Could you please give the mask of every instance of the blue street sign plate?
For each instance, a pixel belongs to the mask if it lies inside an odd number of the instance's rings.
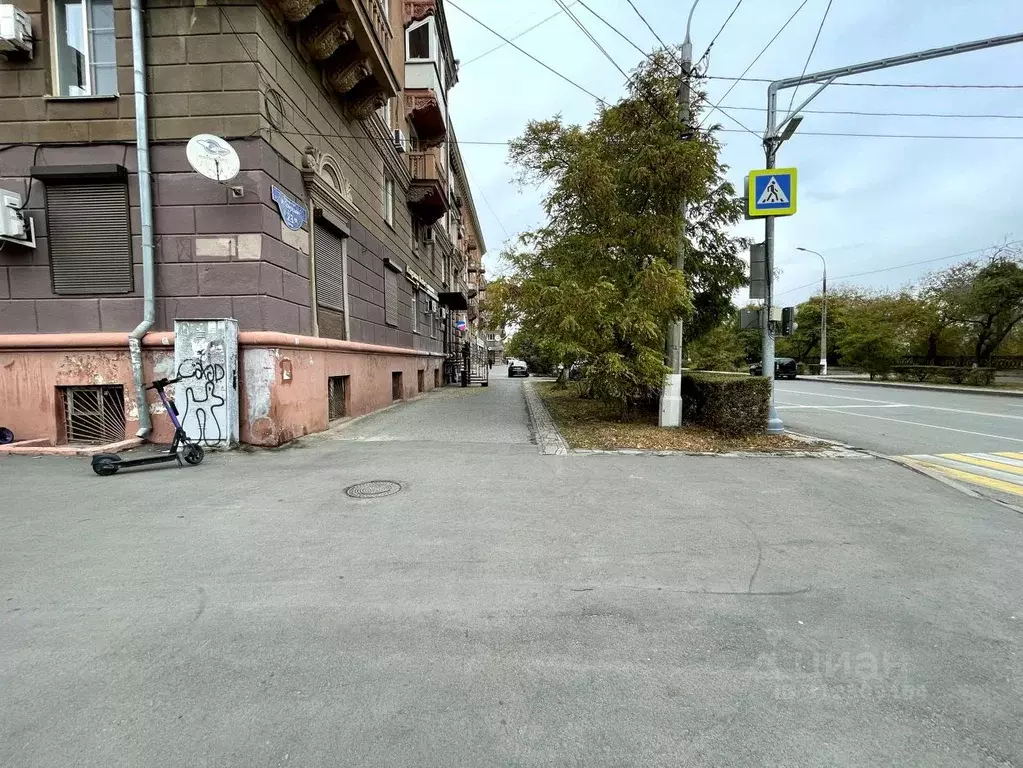
[[[748,216],[753,217],[776,216],[787,216],[795,214],[797,209],[797,168],[776,168],[772,169],[750,171],[748,179]]]
[[[282,219],[287,227],[292,230],[300,230],[306,222],[307,216],[307,207],[294,200],[288,195],[276,186],[272,184],[271,191],[271,197],[277,204]]]

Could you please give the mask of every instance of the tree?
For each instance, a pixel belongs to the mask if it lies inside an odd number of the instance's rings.
[[[965,305],[966,321],[974,328],[975,340],[974,353],[977,364],[983,366],[988,365],[993,354],[1014,328],[1023,318],[1023,268],[1017,260],[1004,253],[999,253],[979,270]]]
[[[666,328],[684,316],[689,339],[716,325],[729,303],[730,294],[745,282],[745,266],[737,254],[745,242],[727,232],[742,216],[741,201],[725,178],[714,133],[695,131],[679,122],[676,103],[677,78],[670,53],[662,49],[635,71],[627,96],[613,106],[604,107],[586,127],[565,124],[560,117],[529,123],[523,136],[511,144],[511,160],[518,167],[520,183],[548,190],[543,201],[548,223],[522,236],[521,247],[504,255],[511,265],[508,315],[520,328],[529,329],[542,347],[563,360],[588,359],[586,373],[594,395],[624,411],[632,405],[648,401],[663,381]],[[689,210],[685,228],[687,253],[685,278],[672,265],[683,224],[680,208],[684,200]]]
[[[738,321],[738,313],[733,311],[732,317],[714,327],[688,346],[692,367],[703,370],[734,371],[741,369],[746,359],[744,340],[740,336]]]
[[[843,364],[864,370],[869,373],[871,379],[888,374],[901,353],[896,337],[896,328],[890,323],[864,313],[850,320],[846,328],[841,347]]]
[[[948,344],[959,333],[979,365],[985,365],[1023,319],[1023,269],[1019,250],[1003,247],[986,260],[970,260],[931,274],[924,279],[920,294],[927,307],[927,354],[930,359],[935,359],[942,343]]]

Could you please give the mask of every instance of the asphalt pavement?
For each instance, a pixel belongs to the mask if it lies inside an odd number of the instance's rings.
[[[805,379],[776,381],[776,403],[780,417],[787,429],[832,439],[887,455],[1016,452],[1023,451],[1023,399],[952,391],[948,392],[856,385]]]
[[[21,768],[56,766],[457,766],[1016,765],[1023,763],[1022,516],[886,461],[869,459],[669,457],[618,455],[541,456],[530,441],[521,385],[495,372],[489,389],[440,391],[282,450],[210,454],[201,467],[150,469],[97,478],[82,459],[0,457],[4,499],[0,513],[0,765]],[[400,492],[376,499],[351,499],[344,489],[374,479],[397,481]]]

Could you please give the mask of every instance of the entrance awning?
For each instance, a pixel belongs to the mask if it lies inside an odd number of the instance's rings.
[[[465,292],[439,292],[439,304],[453,310],[462,311],[468,309],[468,300]]]

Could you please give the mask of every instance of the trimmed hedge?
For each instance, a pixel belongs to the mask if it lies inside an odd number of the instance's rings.
[[[732,437],[764,433],[768,417],[771,383],[769,379],[758,376],[735,376],[715,374],[692,374],[682,376],[682,405],[684,422],[704,426],[725,436]]]
[[[965,366],[907,365],[892,366],[891,373],[901,380],[922,382],[929,381],[945,381],[956,384],[966,384],[978,386],[990,385],[994,380],[996,371],[994,368]]]

